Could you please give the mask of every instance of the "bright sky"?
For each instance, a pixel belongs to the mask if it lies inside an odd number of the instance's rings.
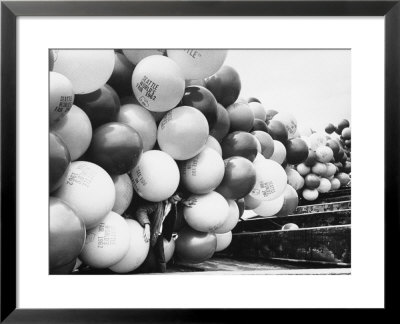
[[[351,80],[350,69],[351,59],[350,50],[230,50],[224,64],[232,66],[238,71],[242,83],[241,98],[255,97],[259,99],[265,107],[284,112],[290,112],[297,120],[299,130],[309,127],[317,131],[323,131],[327,123],[332,123],[336,126],[343,118],[350,120],[351,108]]]

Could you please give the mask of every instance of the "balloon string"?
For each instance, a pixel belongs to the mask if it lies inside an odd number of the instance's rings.
[[[283,226],[271,220],[269,220],[269,221],[280,228]]]

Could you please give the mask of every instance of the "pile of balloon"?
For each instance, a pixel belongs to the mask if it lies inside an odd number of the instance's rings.
[[[348,180],[343,174],[350,170],[350,131],[348,123],[329,128],[341,133],[340,139],[317,133],[300,136],[295,118],[289,114],[265,108],[257,98],[240,99],[241,80],[237,70],[224,64],[228,50],[146,50],[130,49],[126,50],[50,50],[49,121],[50,125],[49,180],[50,203],[49,266],[51,274],[66,274],[84,266],[96,269],[107,269],[115,273],[131,273],[148,262],[150,246],[143,236],[143,227],[127,213],[139,199],[150,202],[165,201],[181,188],[188,193],[193,206],[182,206],[184,219],[173,239],[164,243],[166,261],[175,260],[191,263],[202,262],[231,245],[232,231],[246,210],[262,216],[289,215],[297,206],[300,189],[307,200],[315,199],[319,192],[325,192],[347,184]]]

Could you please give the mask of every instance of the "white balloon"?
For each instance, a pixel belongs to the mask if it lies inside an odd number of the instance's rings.
[[[130,238],[130,242],[129,247],[127,252],[121,260],[117,263],[111,266],[110,269],[111,270],[118,273],[126,273],[134,270],[138,268],[145,260],[147,256],[149,251],[150,243],[145,241],[144,239],[142,226],[135,220],[129,219],[125,219],[128,225]]]
[[[282,164],[285,160],[286,156],[286,149],[285,147],[280,141],[274,140],[274,152],[270,158],[270,160],[272,160],[278,163],[278,164]]]
[[[227,50],[205,49],[168,49],[167,52],[168,57],[175,61],[182,70],[184,75],[185,79],[203,79],[208,77],[214,74],[220,69],[224,62],[227,55]]]
[[[315,151],[316,151],[317,148],[321,146],[325,146],[327,141],[324,133],[313,133],[309,138],[310,144],[310,148]]]
[[[295,170],[290,168],[291,169],[287,169],[286,172],[288,179],[288,184],[294,188],[296,190],[300,190],[304,185],[305,181],[303,177]]]
[[[215,230],[215,233],[220,233],[218,234],[226,233],[232,230],[237,224],[239,220],[239,208],[237,204],[234,200],[229,199],[228,202],[229,206],[229,210],[228,217],[224,223],[219,227]]]
[[[229,232],[221,234],[216,234],[217,242],[216,252],[222,251],[223,250],[227,248],[230,244],[232,240],[232,233],[230,230]]]
[[[49,77],[49,119],[50,125],[54,124],[59,121],[68,113],[71,108],[73,104],[74,98],[74,94],[72,85],[70,81],[63,75],[59,73],[55,72],[50,72]]]
[[[128,174],[123,174],[121,175],[114,175],[112,178],[115,187],[116,197],[114,205],[112,211],[116,212],[117,214],[122,215],[131,203],[133,195],[133,189],[132,182]]]
[[[278,213],[281,209],[284,203],[284,194],[281,194],[279,197],[273,200],[268,201],[264,201],[256,208],[254,210],[255,213],[261,216],[267,217],[272,216]]]
[[[67,147],[71,157],[71,161],[75,161],[85,153],[89,147],[92,139],[93,132],[90,120],[86,113],[81,109],[77,106],[73,105],[66,116],[59,122],[52,126],[51,131],[57,134],[63,141]]]
[[[151,151],[144,152],[136,167],[131,172],[131,178],[134,190],[138,193],[138,195],[149,201],[158,202],[168,198],[174,194],[179,184],[180,175],[179,174],[179,169],[176,163],[167,153],[156,150],[149,150]]]
[[[288,138],[290,139],[294,138],[294,136],[297,130],[297,121],[295,117],[291,114],[286,112],[280,112],[274,116],[273,119],[279,121],[283,123],[288,132]]]
[[[255,118],[260,119],[264,121],[266,120],[266,111],[264,107],[261,103],[255,102],[254,102],[247,103],[252,111],[253,111],[254,115]]]
[[[123,123],[131,126],[134,130],[138,132],[142,140],[143,144],[143,151],[145,152],[152,149],[156,143],[157,135],[157,127],[156,122],[151,112],[145,108],[138,104],[126,104],[121,106],[117,118],[117,122]]]
[[[298,164],[296,168],[300,175],[303,176],[307,175],[309,172],[310,174],[311,168],[307,166],[303,163],[299,163],[301,164]]]
[[[313,201],[317,199],[319,195],[319,191],[318,193],[317,189],[304,189],[302,193],[304,199],[306,199],[308,201]]]
[[[206,143],[206,147],[212,148],[213,149],[221,156],[222,156],[222,149],[220,144],[217,139],[210,135],[209,135]]]
[[[123,49],[122,51],[129,61],[135,65],[136,65],[143,59],[149,56],[154,55],[164,55],[165,51],[166,50],[160,49]]]
[[[319,193],[326,193],[330,191],[332,186],[330,180],[329,180],[325,178],[321,178],[320,180],[320,184],[318,188],[317,189]]]
[[[131,238],[128,224],[124,218],[117,214],[111,211],[98,226],[87,231],[85,245],[79,257],[84,263],[94,268],[108,268],[117,263],[123,258],[128,251]]]
[[[217,192],[212,191],[212,192],[202,195],[193,195],[188,199],[195,202],[191,207],[184,207],[183,211],[184,217],[189,226],[194,229],[201,232],[213,232],[223,225],[228,218],[229,214],[229,205],[225,198]]]
[[[159,55],[152,55],[141,60],[134,70],[132,77],[132,86],[134,94],[136,98],[142,106],[149,110],[157,112],[161,112],[169,110],[173,108],[179,103],[183,96],[185,87],[185,81],[181,70],[174,61],[167,57]]]
[[[82,161],[76,161],[71,164],[63,184],[53,195],[63,200],[70,205],[84,222],[87,229],[91,229],[99,224],[113,208],[115,200],[115,188],[112,179],[104,169],[94,163]]]
[[[185,161],[180,164],[181,181],[189,191],[195,194],[204,194],[213,191],[221,182],[224,176],[225,170],[225,165],[221,156],[214,150],[210,148],[206,148],[193,158]]]
[[[108,80],[112,74],[115,62],[115,55],[113,50],[76,50],[69,49],[65,50],[54,50],[55,59],[53,71],[63,74],[65,76],[71,81],[73,88],[75,94],[82,94],[94,92],[102,87]]]
[[[268,200],[273,200],[282,195],[285,189],[287,182],[287,176],[284,170],[281,165],[274,161],[269,159],[260,159],[253,163],[256,171],[256,183],[252,190],[249,194],[252,198],[263,201]]]

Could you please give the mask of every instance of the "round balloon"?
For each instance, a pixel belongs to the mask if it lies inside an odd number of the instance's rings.
[[[313,201],[317,199],[319,195],[318,191],[315,189],[304,189],[302,193],[304,199],[308,201]]]
[[[53,195],[63,200],[70,205],[84,222],[87,229],[90,229],[98,225],[113,208],[115,200],[115,189],[113,181],[106,171],[97,165],[89,162],[81,161],[72,162],[68,172],[67,177],[62,185]]]
[[[298,225],[293,223],[289,223],[285,224],[282,228],[282,230],[295,230],[299,229]]]
[[[223,158],[214,150],[206,147],[203,151],[193,158],[182,162],[180,165],[181,182],[189,191],[195,194],[204,194],[213,191],[221,182],[224,176],[225,168]]]
[[[320,146],[319,148],[318,146],[315,152],[316,152],[317,161],[324,163],[327,163],[331,161],[333,157],[333,152],[331,148],[327,146]]]
[[[311,170],[312,169],[303,163],[301,163],[296,166],[296,170],[298,171],[301,176],[305,176],[310,173]]]
[[[309,149],[308,153],[308,157],[307,158],[304,162],[305,165],[309,167],[310,167],[314,166],[317,161],[317,158],[316,154],[314,150]]]
[[[122,215],[131,203],[133,195],[133,191],[132,182],[128,174],[124,174],[120,175],[114,175],[112,178],[115,187],[116,197],[114,205],[112,209],[116,214]]]
[[[341,134],[343,139],[346,140],[350,140],[351,138],[351,129],[348,127],[347,127],[343,129]]]
[[[161,121],[158,127],[157,138],[161,150],[167,153],[176,160],[187,160],[197,155],[204,148],[208,138],[209,130],[207,121],[203,114],[198,110],[192,107],[186,106],[182,106],[173,109],[166,114]]]
[[[89,160],[105,169],[109,174],[123,174],[128,172],[137,165],[141,157],[143,150],[143,145],[141,137],[133,128],[125,124],[114,122],[116,123],[109,123],[101,126],[94,132],[92,141],[87,154]]]
[[[241,82],[240,77],[237,71],[233,68],[229,66],[222,66],[217,72],[206,80],[206,86],[214,95],[217,101],[225,107],[227,107],[235,102],[239,96],[241,88]]]
[[[50,268],[60,267],[76,260],[84,245],[86,234],[86,229],[82,220],[68,204],[58,198],[50,197],[49,202],[49,262]]]
[[[91,122],[92,128],[94,129],[106,123],[115,121],[118,113],[120,109],[120,101],[118,96],[114,89],[108,85],[104,85],[99,89],[93,92],[88,94],[76,95],[75,100],[75,104],[85,112],[89,118]]]
[[[199,263],[203,262],[212,257],[216,249],[217,243],[216,234],[212,233],[200,232],[193,229],[189,227],[185,227],[178,233],[178,237],[175,242],[175,253],[177,257],[180,261],[191,263]]]
[[[288,133],[288,137],[289,139],[294,138],[297,128],[297,121],[295,117],[289,113],[284,112],[280,112],[273,117],[273,120],[276,120],[281,122],[286,128]]]
[[[339,179],[335,178],[334,178],[330,180],[331,184],[331,189],[334,190],[338,190],[340,188],[341,184]]]
[[[223,225],[228,218],[229,212],[229,206],[227,200],[219,193],[213,191],[209,193],[201,195],[193,195],[188,198],[194,203],[189,207],[185,206],[183,210],[185,219],[188,225],[195,230],[203,232],[214,232],[219,227]]]
[[[200,79],[208,77],[212,75],[218,71],[221,67],[225,60],[227,54],[227,50],[221,49],[167,49],[167,56],[176,62],[183,72],[185,79]]]
[[[249,105],[250,109],[252,110],[254,114],[254,118],[261,119],[259,120],[265,121],[266,119],[266,111],[264,107],[261,103],[257,102],[250,102]]]
[[[288,133],[286,128],[284,124],[281,122],[277,120],[271,119],[268,125],[268,132],[274,140],[280,141],[281,143],[285,145],[287,140],[288,140]]]
[[[277,198],[282,195],[285,189],[287,181],[287,176],[285,171],[281,165],[276,162],[272,160],[266,159],[260,159],[255,162],[254,165],[256,172],[256,183],[251,192],[250,191],[250,196],[258,200],[264,201],[267,200],[273,200]]]
[[[267,109],[266,112],[266,118],[265,120],[268,124],[270,120],[272,120],[275,115],[278,114],[278,111],[277,111],[273,109]]]
[[[220,144],[217,140],[217,139],[210,135],[209,135],[206,143],[206,147],[215,150],[222,158],[222,149]]]
[[[225,160],[225,171],[223,179],[221,183],[217,188],[216,191],[223,195],[227,199],[239,199],[245,197],[253,188],[256,182],[256,171],[254,167],[252,162],[245,158],[241,157],[232,157]]]
[[[258,152],[257,149],[257,140],[252,134],[245,132],[241,131],[237,131],[227,135],[221,142],[222,154],[223,158],[226,159],[233,156],[240,156],[246,158],[252,162],[254,161]]]
[[[289,164],[298,164],[304,162],[308,157],[308,152],[309,150],[307,145],[302,139],[298,138],[294,138],[289,140],[288,140],[286,144],[286,159]]]
[[[325,163],[323,163],[317,162],[311,169],[312,173],[313,173],[320,176],[325,176],[325,175],[327,171],[327,167]]]
[[[274,141],[271,136],[267,133],[262,131],[254,131],[250,134],[253,134],[259,141],[261,145],[261,153],[264,157],[268,159],[271,158],[274,152],[274,148],[275,146]]]
[[[236,200],[229,199],[228,201],[229,207],[229,211],[228,216],[224,223],[219,227],[215,230],[215,233],[220,233],[218,234],[226,233],[230,231],[235,227],[239,220],[239,209],[238,204],[234,201]]]
[[[227,111],[221,104],[217,103],[217,119],[215,123],[213,128],[210,131],[210,135],[216,138],[219,142],[229,133],[230,127],[230,121],[229,114]]]
[[[126,104],[121,106],[120,110],[117,117],[117,121],[120,123],[126,124],[133,128],[140,136],[142,140],[143,144],[143,151],[145,152],[152,149],[156,143],[157,135],[157,127],[156,122],[151,112],[141,106],[137,104]]]
[[[74,94],[72,85],[70,81],[63,75],[59,73],[55,72],[50,72],[49,79],[49,121],[51,126],[61,120],[69,111],[73,104],[74,98]]]
[[[317,148],[321,146],[325,146],[327,141],[326,138],[325,134],[321,133],[314,133],[309,136],[310,143],[310,148],[314,151],[316,151]]]
[[[248,104],[244,102],[236,102],[227,107],[227,111],[229,115],[230,123],[230,132],[238,131],[242,131],[246,132],[250,131],[253,127],[254,121],[254,112],[250,109]]]
[[[62,185],[65,180],[71,161],[70,155],[67,147],[63,141],[54,133],[50,132],[49,137],[49,191],[52,192],[58,189]]]
[[[126,219],[129,231],[130,241],[127,253],[123,257],[119,262],[111,266],[109,269],[117,273],[125,273],[130,272],[136,269],[143,263],[146,258],[149,251],[150,243],[145,241],[143,235],[143,229],[139,223],[135,220],[130,219]]]
[[[311,174],[306,175],[304,179],[305,181],[305,186],[309,189],[314,189],[318,188],[321,182],[321,178],[314,174],[310,173]]]
[[[288,184],[294,188],[295,190],[299,190],[304,186],[305,182],[304,178],[295,170],[290,168],[286,170],[286,172],[288,179]]]
[[[62,74],[70,80],[75,94],[81,94],[93,92],[103,86],[111,76],[114,68],[115,60],[113,50],[92,50],[77,50],[67,49],[65,50],[54,50],[55,61],[54,62],[54,71]]]
[[[111,76],[107,82],[117,93],[119,97],[133,96],[133,91],[131,81],[134,68],[134,65],[128,60],[126,56],[121,53],[116,52],[115,55],[115,63],[113,71]]]
[[[320,183],[320,184],[317,188],[318,192],[321,193],[326,193],[330,191],[331,189],[331,184],[330,180],[329,180],[325,178],[321,178]]]
[[[117,214],[111,211],[102,221],[98,226],[87,231],[86,239],[84,247],[79,257],[83,263],[94,268],[108,268],[118,263],[126,254],[130,246],[131,234],[128,224],[124,218]]]
[[[251,131],[262,131],[268,133],[268,127],[266,122],[260,119],[255,118],[253,123],[253,127],[252,127]]]
[[[269,159],[281,164],[285,161],[286,157],[286,149],[282,142],[275,140],[273,140],[274,144],[274,149],[273,153],[270,157]]]
[[[296,209],[298,205],[299,200],[297,192],[293,187],[288,184],[285,189],[283,196],[284,196],[284,202],[282,207],[278,213],[275,215],[280,216],[287,216],[292,214]]]
[[[254,210],[255,213],[261,216],[266,217],[272,216],[277,214],[282,208],[284,201],[284,195],[282,194],[276,198],[272,200],[266,201],[262,201],[262,203],[256,208]]]
[[[351,179],[350,179],[349,175],[343,172],[341,172],[337,174],[336,177],[340,182],[341,187],[348,185],[348,183],[349,183]]]
[[[226,249],[230,244],[232,240],[232,232],[231,231],[224,233],[220,234],[216,234],[217,243],[216,252],[218,252]]]
[[[325,176],[329,178],[329,177],[333,176],[336,172],[336,166],[332,163],[328,163],[326,164],[327,170],[325,174]]]
[[[92,139],[92,128],[91,123],[88,117],[85,112],[81,109],[74,105],[73,105],[71,109],[67,115],[59,122],[54,125],[50,130],[59,136],[63,141],[67,147],[71,157],[72,162],[76,160],[84,154],[88,148]]]
[[[167,154],[161,151],[155,150],[151,150],[142,154],[142,156],[138,164],[131,172],[131,176],[133,187],[138,194],[140,196],[148,201],[157,202],[164,200],[172,196],[178,187],[180,178],[179,169],[175,161]]]
[[[340,135],[343,130],[344,129],[351,126],[350,125],[350,124],[348,120],[346,119],[344,119],[338,123],[337,132],[338,130],[337,134]]]
[[[166,52],[166,50],[160,49],[123,49],[122,51],[123,53],[126,57],[132,64],[137,65],[140,61],[149,56],[156,55],[164,55]]]
[[[202,112],[206,118],[209,125],[209,129],[212,129],[217,121],[218,113],[217,102],[212,93],[207,89],[203,87],[199,86],[190,86],[185,89],[184,95],[182,99],[182,105],[186,106],[190,106],[195,108]]]
[[[181,70],[174,61],[167,57],[159,55],[152,55],[141,60],[133,71],[132,82],[133,91],[136,98],[142,106],[152,111],[160,112],[169,110],[173,108],[179,103],[182,98],[184,93],[185,83],[183,75]]]
[[[260,205],[262,201],[254,198],[249,194],[250,195],[245,196],[244,198],[245,206],[245,210],[252,210]]]
[[[329,123],[325,128],[325,132],[328,134],[332,134],[335,130],[336,128],[333,124]]]

